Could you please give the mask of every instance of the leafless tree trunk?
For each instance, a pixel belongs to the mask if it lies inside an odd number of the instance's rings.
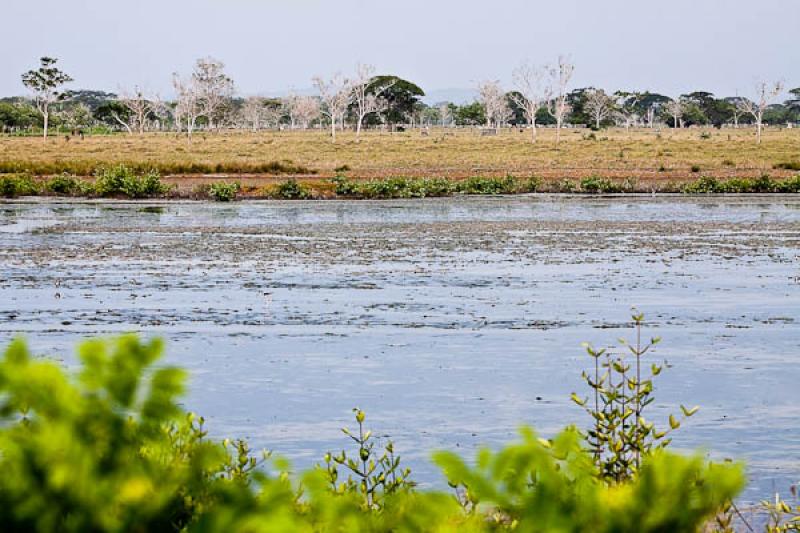
[[[246,99],[241,111],[244,123],[250,125],[252,132],[257,132],[260,128],[263,116],[264,116],[264,99],[259,97],[250,97]]]
[[[371,84],[376,69],[372,65],[358,64],[356,70],[356,75],[352,83],[353,101],[355,105],[356,123],[356,138],[360,140],[360,135],[364,118],[373,113],[382,113],[388,106],[386,100],[382,97],[382,93],[394,85],[396,81],[378,86],[372,87]]]
[[[320,104],[318,98],[307,96],[296,98],[292,108],[295,119],[297,121],[301,124],[303,129],[308,129],[310,123],[317,119],[320,114]]]
[[[587,93],[585,106],[586,112],[591,116],[595,123],[595,128],[600,129],[602,121],[610,117],[614,109],[614,101],[601,89],[592,89]]]
[[[683,102],[678,98],[675,99],[666,104],[666,109],[668,113],[672,116],[673,120],[673,126],[677,129],[683,126],[681,120],[685,110],[685,106]]]
[[[126,124],[116,113],[113,113],[114,118],[125,126],[130,134],[135,127],[140,135],[144,133],[149,115],[159,109],[160,102],[157,96],[149,99],[139,87],[135,87],[132,91],[121,89],[117,99],[129,112],[129,118]]]
[[[439,116],[442,127],[447,127],[452,121],[452,114],[450,108],[448,104],[443,104],[439,106]]]
[[[332,142],[336,143],[336,136],[337,122],[341,122],[343,129],[344,116],[348,107],[353,102],[353,86],[351,81],[337,73],[334,77],[329,80],[324,80],[319,77],[315,77],[313,81],[320,95],[321,100],[323,104],[322,113],[330,118]]]
[[[547,71],[545,67],[535,67],[528,63],[524,63],[513,72],[513,80],[516,91],[511,93],[511,97],[515,104],[523,109],[524,114],[530,125],[532,132],[531,142],[535,143],[537,139],[536,121],[538,112],[543,106],[547,91],[544,85],[544,78]]]
[[[493,125],[498,128],[506,121],[510,115],[510,111],[505,93],[501,87],[498,81],[484,81],[478,85],[479,99],[484,108],[486,119],[486,126],[490,127]]]
[[[574,65],[570,63],[564,56],[560,56],[557,65],[549,69],[551,83],[547,91],[548,111],[556,121],[557,132],[556,139],[556,145],[560,142],[561,129],[566,117],[569,112],[569,107],[567,101],[567,88],[574,72]]]
[[[783,83],[779,81],[772,84],[765,82],[758,83],[756,87],[756,101],[752,101],[743,98],[739,102],[740,107],[743,112],[750,114],[754,117],[756,124],[756,132],[757,144],[761,144],[762,140],[763,120],[764,113],[773,100],[783,91]]]
[[[196,88],[198,96],[197,100],[201,115],[207,119],[209,129],[214,129],[214,124],[223,108],[232,99],[234,92],[234,83],[224,72],[224,63],[210,57],[198,59],[192,75],[193,84]]]
[[[188,82],[184,82],[176,73],[173,77],[173,84],[176,94],[176,104],[173,113],[177,125],[181,120],[185,120],[187,139],[191,142],[193,132],[196,126],[197,118],[201,115],[202,111],[200,103],[200,91],[193,76]],[[180,125],[177,130],[180,131]]]

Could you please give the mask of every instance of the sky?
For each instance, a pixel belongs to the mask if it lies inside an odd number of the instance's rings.
[[[654,90],[671,96],[702,89],[721,95],[751,96],[757,80],[782,80],[790,87],[800,87],[800,46],[797,41],[800,1],[791,0],[511,0],[3,0],[3,47],[0,53],[0,96],[25,94],[19,74],[36,66],[40,55],[59,57],[61,67],[76,80],[69,88],[87,88],[113,91],[136,85],[168,97],[172,72],[188,73],[197,58],[209,56],[222,60],[241,95],[268,95],[309,88],[312,76],[352,72],[358,62],[374,65],[380,73],[394,74],[415,82],[433,96],[462,93],[483,80],[498,80],[510,89],[513,69],[523,61],[539,64],[554,62],[560,54],[569,56],[576,67],[572,88],[594,86],[607,89]]]

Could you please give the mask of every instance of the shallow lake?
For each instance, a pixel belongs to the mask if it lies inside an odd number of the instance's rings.
[[[375,433],[390,436],[420,482],[442,486],[442,480],[427,458],[432,450],[448,447],[471,457],[480,445],[496,446],[515,438],[518,425],[529,424],[546,436],[567,424],[587,424],[588,418],[568,399],[572,391],[584,392],[579,372],[592,363],[579,344],[585,340],[602,347],[634,334],[629,321],[631,305],[646,313],[646,335],[664,338],[651,357],[672,366],[659,377],[652,419],[663,424],[680,403],[702,408],[676,435],[674,447],[747,460],[752,481],[744,498],[758,500],[800,478],[800,197],[697,198],[675,197],[588,198],[519,196],[381,202],[243,202],[239,203],[11,202],[0,204],[0,342],[24,333],[37,353],[74,364],[73,345],[81,338],[133,330],[169,340],[167,363],[189,368],[192,382],[187,407],[204,415],[213,435],[248,438],[256,448],[265,447],[291,458],[297,467],[305,467],[348,444],[338,428],[352,423],[352,407],[363,408]]]

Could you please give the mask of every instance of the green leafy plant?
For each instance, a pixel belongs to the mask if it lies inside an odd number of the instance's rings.
[[[311,197],[311,192],[309,188],[293,179],[290,178],[286,181],[279,184],[274,191],[273,196],[280,199],[295,200],[307,199]]]
[[[239,182],[215,182],[208,185],[205,191],[208,196],[215,201],[222,202],[229,202],[235,200],[239,191],[240,191],[241,187]]]
[[[542,532],[558,531],[639,532],[695,531],[727,501],[735,496],[744,483],[741,465],[710,465],[701,457],[686,458],[660,451],[649,457],[635,478],[620,484],[608,484],[598,481],[592,458],[582,446],[583,437],[574,429],[567,429],[551,440],[540,439],[532,430],[523,427],[521,442],[507,446],[496,452],[485,449],[479,452],[472,467],[453,452],[438,452],[433,459],[443,470],[451,485],[463,489],[459,494],[468,512],[485,516],[488,530],[512,530]]]
[[[104,167],[97,170],[95,174],[94,193],[100,197],[121,196],[137,199],[161,196],[168,192],[169,187],[161,182],[158,172],[153,170],[138,174],[132,169],[124,165],[118,165],[113,167]]]
[[[661,341],[657,336],[644,344],[642,340],[643,314],[636,312],[632,317],[636,332],[636,338],[633,344],[621,339],[619,350],[596,349],[585,343],[586,351],[593,361],[592,372],[585,372],[581,375],[591,390],[591,396],[581,398],[574,392],[571,397],[574,402],[583,408],[592,418],[593,424],[586,433],[586,442],[591,450],[598,471],[604,480],[617,483],[633,478],[640,469],[644,458],[669,445],[671,441],[669,434],[680,427],[682,421],[673,414],[668,417],[668,429],[660,430],[645,417],[647,407],[653,403],[654,379],[665,367],[656,363],[645,366],[643,359]],[[698,411],[698,407],[688,408],[681,406],[683,418],[691,417]]]
[[[218,441],[209,439],[203,419],[180,408],[186,373],[157,363],[164,347],[160,340],[144,342],[131,335],[111,341],[88,341],[79,347],[80,370],[68,375],[57,362],[32,356],[22,341],[13,341],[0,360],[0,527],[5,531],[126,532],[153,531],[222,532],[269,531],[437,531],[448,532],[549,531],[637,532],[696,531],[735,497],[745,481],[740,464],[712,464],[700,457],[683,457],[666,452],[662,446],[651,446],[627,477],[607,476],[597,465],[594,446],[587,447],[586,435],[571,427],[549,440],[539,439],[531,429],[522,429],[522,440],[494,451],[482,450],[473,464],[448,451],[433,456],[458,495],[416,488],[390,441],[382,447],[366,427],[364,411],[354,410],[357,430],[342,430],[357,448],[355,453],[326,454],[324,465],[295,476],[286,462],[268,452],[254,454],[244,439]],[[791,518],[782,504],[775,512],[782,528]],[[641,359],[647,349],[638,343],[628,351]],[[635,380],[627,389],[647,388],[647,379]],[[643,404],[652,399],[651,391],[639,397]],[[645,425],[641,434],[657,438]],[[609,405],[619,406],[618,396]]]
[[[459,193],[466,194],[494,195],[501,194],[510,194],[516,192],[517,186],[516,180],[511,175],[504,178],[480,177],[473,177],[457,183],[457,189]]]
[[[45,185],[46,188],[50,193],[62,195],[72,195],[81,192],[82,189],[80,180],[67,174],[54,177],[48,180]]]
[[[589,177],[582,180],[580,186],[582,191],[592,194],[597,194],[601,193],[605,194],[612,193],[618,193],[623,192],[624,188],[608,179],[596,177]]]
[[[368,509],[379,509],[383,507],[386,496],[397,492],[409,490],[416,485],[409,480],[411,471],[407,468],[400,469],[400,457],[394,454],[394,444],[390,441],[385,445],[381,454],[376,451],[373,432],[364,429],[365,413],[358,409],[353,409],[358,427],[357,433],[346,428],[341,429],[357,446],[357,457],[349,457],[344,449],[338,454],[327,453],[324,458],[325,462],[325,470],[332,492],[339,494],[349,492],[358,494],[363,500],[364,507]],[[339,467],[344,467],[349,473],[347,479],[340,482]]]
[[[8,198],[14,198],[20,196],[30,196],[38,194],[39,188],[31,176],[24,174],[12,174],[10,175],[0,175],[0,196]]]

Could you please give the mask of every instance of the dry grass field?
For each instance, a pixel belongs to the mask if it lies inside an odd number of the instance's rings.
[[[196,134],[192,142],[172,134],[119,135],[78,138],[51,137],[46,143],[40,138],[0,137],[0,172],[25,171],[37,175],[51,175],[65,172],[89,176],[97,166],[119,163],[153,167],[181,188],[234,175],[246,186],[268,184],[292,174],[303,181],[314,182],[329,178],[345,169],[349,178],[360,179],[398,176],[464,178],[475,176],[536,176],[545,180],[594,176],[622,179],[633,178],[646,183],[684,182],[705,175],[719,178],[756,176],[766,173],[779,178],[798,173],[775,166],[800,162],[800,130],[768,129],[761,146],[756,145],[752,129],[631,130],[613,129],[591,134],[590,130],[567,130],[556,147],[554,130],[540,129],[539,141],[532,145],[528,131],[506,130],[495,136],[481,136],[479,130],[433,130],[427,136],[418,131],[399,133],[367,132],[358,143],[351,132],[340,134],[335,145],[325,133],[292,131],[252,133],[233,132]]]

